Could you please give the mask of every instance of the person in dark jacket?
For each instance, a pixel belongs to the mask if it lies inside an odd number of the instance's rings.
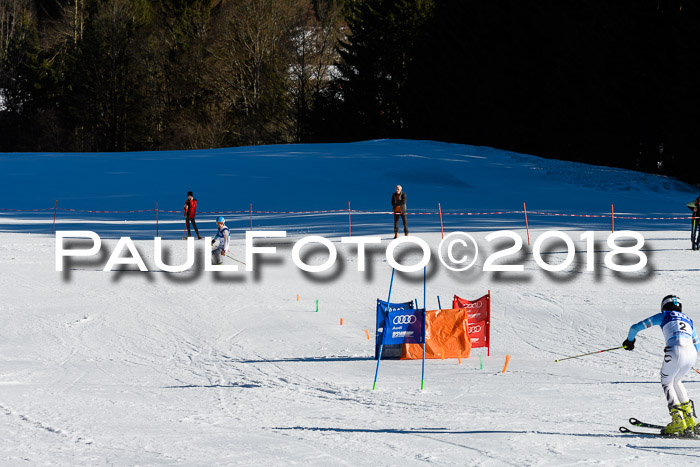
[[[401,185],[397,185],[396,190],[392,195],[391,203],[394,216],[394,238],[398,238],[399,222],[399,218],[401,218],[404,226],[404,233],[407,237],[408,233],[409,235],[406,218],[406,194],[402,190]]]
[[[190,223],[194,228],[198,239],[202,239],[199,233],[195,220],[197,205],[197,200],[193,196],[193,192],[189,191],[187,195],[187,199],[184,206],[184,213],[186,220],[187,232],[187,236],[190,237],[191,236]]]
[[[692,219],[691,242],[691,249],[695,251],[696,250],[700,250],[700,195],[697,199],[690,202],[686,205],[692,212],[693,219]]]

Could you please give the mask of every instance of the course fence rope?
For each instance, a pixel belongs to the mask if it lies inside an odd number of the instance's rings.
[[[345,208],[345,209],[288,211],[270,210],[231,210],[209,211],[198,211],[197,214],[217,215],[228,214],[268,214],[291,215],[336,213],[344,213],[378,215],[389,215],[395,213],[391,211],[375,211]],[[525,214],[524,210],[479,212],[452,212],[435,210],[433,211],[405,212],[408,216],[422,215],[465,216],[483,216]],[[63,208],[56,208],[57,212],[85,213],[108,214],[141,213],[149,213],[182,214],[182,211],[175,210],[155,209],[121,210],[98,210]],[[527,210],[527,215],[592,218],[612,218],[612,214],[586,214],[536,211]],[[700,219],[691,215],[683,216],[628,216],[615,214],[614,219],[631,220],[687,220]],[[0,208],[0,212],[11,212],[22,213],[55,211],[51,208],[27,208],[23,209],[9,208]]]
[[[474,212],[462,211],[445,211],[439,204],[437,209],[406,212],[407,216],[439,216],[440,227],[442,232],[442,218],[452,216],[504,216],[523,215],[527,224],[527,216],[547,216],[556,217],[609,219],[614,230],[614,220],[661,221],[690,221],[700,219],[691,215],[654,216],[641,214],[631,215],[622,215],[614,212],[593,214],[549,211],[534,211],[526,210],[525,203],[522,210],[478,211]],[[376,210],[351,209],[348,202],[348,208],[339,209],[282,211],[284,210],[252,210],[252,203],[249,209],[237,210],[205,211],[197,211],[198,215],[250,215],[250,228],[253,229],[253,216],[300,216],[330,214],[328,215],[348,214],[348,232],[352,233],[351,215],[394,215],[394,211]],[[136,214],[153,213],[153,222],[157,231],[159,220],[159,214],[176,214],[183,215],[182,210],[175,210],[159,209],[156,202],[156,208],[146,209],[114,210],[79,209],[58,207],[58,200],[54,207],[40,208],[0,208],[0,213],[54,213],[53,223],[55,228],[57,213],[96,214]],[[61,222],[60,215],[57,220]],[[86,218],[80,220],[90,220]]]

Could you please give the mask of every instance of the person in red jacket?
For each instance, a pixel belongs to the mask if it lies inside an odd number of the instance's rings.
[[[197,204],[197,200],[193,196],[193,192],[189,191],[187,195],[187,199],[184,206],[184,213],[186,220],[187,232],[189,237],[191,236],[190,223],[194,228],[198,239],[202,239],[198,231],[195,220]]]

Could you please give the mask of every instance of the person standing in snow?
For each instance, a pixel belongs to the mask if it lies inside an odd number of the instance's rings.
[[[672,421],[662,430],[662,434],[675,435],[699,433],[700,427],[695,419],[694,403],[689,398],[681,380],[695,363],[700,346],[700,340],[691,320],[687,315],[682,312],[682,304],[679,297],[672,295],[668,295],[661,301],[661,312],[649,317],[631,326],[629,330],[627,339],[623,342],[623,347],[630,351],[634,349],[637,332],[658,324],[663,332],[665,338],[664,359],[661,368],[661,382],[667,401]]]
[[[402,219],[404,228],[404,233],[407,237],[408,231],[406,217],[406,194],[402,190],[402,186],[397,184],[395,191],[392,195],[391,203],[394,216],[394,238],[398,238],[399,222],[399,217]]]
[[[187,199],[184,206],[184,213],[186,220],[187,232],[187,236],[190,237],[191,236],[190,223],[194,228],[198,239],[202,239],[198,231],[195,220],[197,205],[197,200],[193,196],[193,192],[189,191],[187,195]]]
[[[686,205],[692,212],[693,219],[692,219],[691,242],[691,248],[693,251],[700,250],[700,195],[697,199],[690,202]]]
[[[225,220],[223,216],[219,216],[216,220],[218,231],[211,243],[212,247],[216,247],[212,250],[212,255],[213,259],[212,264],[217,265],[223,264],[223,257],[229,248],[229,243],[230,233],[229,229],[225,224]]]

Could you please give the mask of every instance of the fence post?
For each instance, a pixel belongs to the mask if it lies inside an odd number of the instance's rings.
[[[57,203],[57,199],[55,203],[54,213],[53,224],[52,231],[52,235],[55,234],[55,225],[56,219]]]
[[[528,241],[528,245],[530,245],[530,241],[529,228],[527,216],[526,205],[525,201],[523,204],[524,208],[524,213],[525,217],[526,227]]]
[[[441,228],[441,236],[444,240],[443,222],[441,208],[440,202],[438,205],[439,207],[440,222]]]
[[[350,201],[348,201],[348,205],[349,223],[349,236],[351,236],[351,212]]]

